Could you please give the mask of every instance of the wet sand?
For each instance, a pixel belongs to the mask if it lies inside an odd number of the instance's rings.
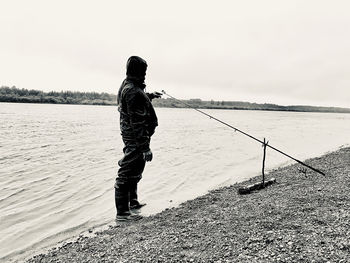
[[[349,262],[350,258],[350,148],[343,148],[335,152],[316,158],[306,160],[307,164],[318,168],[326,173],[326,177],[308,170],[306,174],[300,171],[301,165],[295,164],[272,171],[267,175],[267,179],[274,177],[278,182],[266,188],[247,195],[240,195],[236,192],[240,187],[259,181],[260,177],[253,178],[249,181],[218,189],[198,198],[186,202],[176,208],[170,209],[133,223],[119,223],[90,237],[81,236],[75,241],[29,259],[28,262]]]

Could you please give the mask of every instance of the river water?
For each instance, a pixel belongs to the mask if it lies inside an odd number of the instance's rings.
[[[113,186],[118,167],[117,162],[122,156],[122,144],[119,128],[119,114],[116,107],[103,106],[22,104],[0,103],[0,260],[11,261],[38,253],[42,249],[79,234],[94,226],[113,224],[115,215]],[[262,148],[260,144],[190,109],[178,109],[156,108],[160,124],[150,144],[154,154],[154,160],[147,165],[139,187],[140,200],[148,204],[141,212],[146,215],[155,213],[206,193],[212,189],[238,182],[259,174],[261,170],[262,156]],[[301,160],[319,155],[350,144],[350,114],[220,110],[204,110],[208,113],[261,139],[266,137],[270,144]],[[268,149],[266,164],[268,170],[293,162],[285,157]]]

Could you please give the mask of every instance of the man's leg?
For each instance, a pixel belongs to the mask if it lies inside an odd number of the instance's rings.
[[[145,161],[143,160],[143,156],[135,147],[125,146],[123,150],[124,152],[124,156],[118,163],[120,167],[118,171],[118,175],[116,179],[115,188],[115,200],[117,212],[117,220],[134,220],[132,213],[130,213],[129,203],[130,201],[130,192],[134,185],[141,179],[143,170],[145,165]]]
[[[117,178],[115,186],[115,202],[117,213],[117,215],[130,215],[129,200],[130,200],[129,185],[126,183],[122,181]]]
[[[145,203],[141,203],[138,201],[137,188],[137,182],[130,184],[130,209],[139,209],[145,205],[146,205]]]
[[[142,177],[142,174],[144,170],[146,161],[143,158],[143,154],[141,154],[137,159],[134,163],[134,174],[137,175],[135,180],[130,181],[129,187],[130,199],[130,209],[138,209],[145,205],[146,204],[140,204],[138,200],[137,187],[138,182],[139,182]]]

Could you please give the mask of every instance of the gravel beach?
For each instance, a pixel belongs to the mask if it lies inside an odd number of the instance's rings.
[[[79,237],[76,241],[67,243],[58,248],[52,249],[46,254],[39,254],[26,262],[350,262],[350,148],[343,148],[338,151],[304,161],[308,164],[324,171],[326,177],[308,170],[306,174],[300,171],[301,165],[295,164],[275,170],[267,174],[267,178],[276,178],[277,182],[267,188],[243,196],[237,193],[240,187],[260,181],[260,176],[249,181],[214,190],[203,196],[186,202],[176,208],[168,209],[160,213],[133,223],[118,223],[106,230],[97,233],[92,237]]]

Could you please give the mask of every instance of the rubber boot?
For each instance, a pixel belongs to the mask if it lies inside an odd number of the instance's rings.
[[[138,215],[135,215],[130,212],[129,203],[129,185],[117,185],[115,189],[115,203],[117,212],[116,219],[118,221],[135,221],[141,219],[142,217]]]
[[[135,209],[139,209],[147,204],[143,203],[139,203],[138,199],[137,190],[137,183],[134,183],[130,185],[130,209],[135,210]]]

